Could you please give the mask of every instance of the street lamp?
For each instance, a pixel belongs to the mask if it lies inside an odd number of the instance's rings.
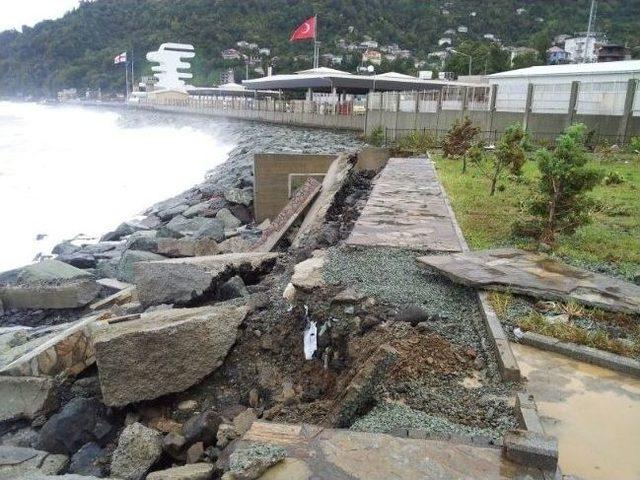
[[[471,55],[467,54],[463,52],[458,51],[452,48],[450,48],[449,51],[458,54],[463,55],[469,58],[469,76],[473,75],[472,74],[472,59]]]

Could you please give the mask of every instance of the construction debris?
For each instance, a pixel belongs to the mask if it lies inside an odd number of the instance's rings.
[[[202,299],[208,295],[213,296],[220,282],[236,274],[257,277],[260,273],[270,270],[279,254],[273,253],[247,252],[188,258],[184,258],[149,262],[141,262],[135,265],[135,283],[137,287],[139,300],[143,306],[148,306],[166,303],[182,305],[189,304]]]

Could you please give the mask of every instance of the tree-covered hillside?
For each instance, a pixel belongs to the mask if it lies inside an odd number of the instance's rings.
[[[0,95],[32,94],[49,95],[62,88],[122,90],[122,66],[113,66],[113,57],[123,51],[134,51],[138,75],[150,72],[150,67],[144,59],[145,53],[168,41],[191,43],[196,47],[197,55],[193,65],[194,85],[209,85],[218,81],[220,70],[231,67],[244,71],[242,60],[222,60],[221,50],[234,47],[238,41],[245,40],[272,49],[265,62],[274,62],[276,72],[286,72],[310,66],[310,59],[293,59],[299,55],[311,55],[311,44],[302,42],[294,44],[288,42],[289,34],[298,23],[312,14],[318,14],[322,53],[345,54],[345,64],[342,68],[351,69],[359,62],[359,55],[340,50],[336,43],[341,37],[348,42],[361,42],[367,35],[383,45],[394,43],[412,52],[412,58],[382,66],[411,72],[415,59],[426,60],[428,53],[437,49],[438,41],[445,31],[462,25],[468,27],[468,33],[454,35],[454,47],[460,50],[473,50],[479,57],[473,73],[508,68],[499,52],[482,39],[484,34],[491,33],[502,39],[504,45],[530,46],[542,51],[556,34],[586,30],[590,0],[456,0],[450,1],[392,0],[96,0],[86,2],[59,20],[42,22],[21,32],[9,31],[0,33]],[[637,27],[640,0],[599,0],[596,30],[606,32],[610,41],[627,43],[632,47],[640,46],[640,31]],[[461,58],[453,62],[452,68],[462,71],[466,62]]]

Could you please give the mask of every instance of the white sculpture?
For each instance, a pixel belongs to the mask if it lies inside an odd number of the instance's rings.
[[[195,57],[194,47],[190,44],[168,43],[163,43],[157,51],[147,53],[146,58],[151,62],[159,63],[158,67],[153,65],[152,69],[155,73],[154,76],[159,80],[155,87],[159,89],[178,90],[185,90],[186,83],[181,79],[191,79],[193,74],[186,72],[178,72],[179,69],[183,70],[190,69],[191,63],[181,60]]]

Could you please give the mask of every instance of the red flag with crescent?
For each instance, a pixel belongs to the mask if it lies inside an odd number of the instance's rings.
[[[290,42],[310,39],[314,39],[316,35],[316,18],[317,17],[313,16],[304,21],[304,22],[295,29],[290,38]]]

